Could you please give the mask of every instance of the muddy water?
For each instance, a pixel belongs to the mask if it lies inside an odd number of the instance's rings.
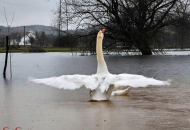
[[[7,71],[7,80],[3,80],[2,75],[0,81],[0,129],[8,125],[9,129],[14,129],[19,126],[24,130],[44,130],[60,129],[87,130],[119,130],[123,129],[130,130],[146,130],[150,129],[161,130],[186,130],[190,129],[190,56],[128,56],[124,57],[114,56],[106,56],[105,58],[110,72],[115,74],[124,73],[138,74],[162,80],[172,79],[172,84],[168,87],[152,87],[131,89],[129,96],[119,97],[111,97],[110,102],[88,102],[89,96],[89,91],[84,88],[74,91],[68,91],[56,89],[42,85],[35,84],[27,82],[27,77],[34,77],[38,78],[56,76],[64,74],[92,74],[96,72],[96,56],[70,56],[69,54],[59,53],[29,54],[23,54],[13,54],[12,59],[12,70],[13,76],[11,80],[9,77],[9,68]],[[3,68],[4,62],[4,54],[0,54],[1,68]]]

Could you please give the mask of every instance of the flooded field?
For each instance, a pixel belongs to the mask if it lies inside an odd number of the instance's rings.
[[[96,56],[72,56],[66,53],[40,53],[36,54],[24,53],[12,54],[12,78],[10,78],[9,69],[9,65],[7,71],[7,80],[3,79],[4,54],[0,54],[1,77],[0,80],[0,130],[7,126],[11,129],[19,127],[24,130],[50,130],[54,129],[91,130],[119,130],[123,129],[130,130],[189,130],[190,128],[190,56],[186,54],[184,55],[177,55],[141,56],[105,56],[109,71],[115,74],[124,73],[137,74],[155,78],[161,80],[166,80],[171,79],[173,83],[169,86],[138,88],[132,88],[130,92],[129,96],[112,96],[109,102],[88,102],[89,98],[89,90],[83,88],[73,91],[55,89],[44,85],[34,84],[27,81],[28,77],[42,78],[70,74],[83,74],[90,75],[96,73]]]

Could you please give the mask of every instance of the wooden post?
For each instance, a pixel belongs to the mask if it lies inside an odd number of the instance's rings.
[[[6,51],[5,62],[3,74],[4,78],[6,78],[6,71],[8,58],[8,53],[9,47],[8,40],[8,36],[6,36]]]

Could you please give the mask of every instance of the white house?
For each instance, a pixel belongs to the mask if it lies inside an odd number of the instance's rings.
[[[24,33],[25,32],[19,32],[16,37],[18,38],[12,39],[10,41],[10,45],[24,45],[24,38],[25,36],[25,45],[31,45],[31,44],[29,40],[30,37],[33,37],[35,40],[35,34],[34,36],[33,31],[28,31],[30,32],[26,32],[25,35],[24,37]],[[19,39],[20,42],[19,42],[15,39]]]
[[[31,45],[30,41],[29,40],[30,37],[33,37],[35,40],[35,34],[34,36],[33,31],[29,31],[25,36],[25,45]],[[22,37],[20,43],[19,41],[19,45],[24,45],[24,37]]]

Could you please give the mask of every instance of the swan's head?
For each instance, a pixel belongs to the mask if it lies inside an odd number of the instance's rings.
[[[103,29],[99,31],[97,37],[98,38],[102,38],[103,40],[105,29]]]

